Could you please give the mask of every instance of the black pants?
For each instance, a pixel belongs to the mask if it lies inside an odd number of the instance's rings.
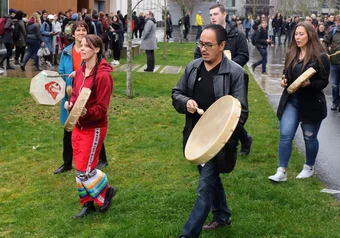
[[[145,50],[147,58],[147,66],[146,70],[149,71],[153,71],[155,66],[155,63],[154,50]]]
[[[72,167],[72,163],[73,153],[71,137],[72,137],[72,132],[68,132],[68,131],[64,129],[63,144],[63,154],[64,166],[67,167]],[[104,143],[103,144],[102,148],[100,152],[99,161],[105,161],[107,160],[105,148]]]
[[[10,58],[12,55],[14,45],[11,43],[4,43],[6,49],[6,53],[3,58],[2,58],[0,62],[2,64],[6,59],[7,61],[7,65],[11,64],[10,63]]]
[[[185,27],[184,34],[184,39],[188,39],[187,38],[189,32],[189,28],[191,27]]]
[[[19,60],[19,57],[23,62],[25,53],[26,46],[24,46],[20,47],[16,46],[15,59],[15,60]]]
[[[138,30],[139,32],[139,38],[141,38],[142,37],[142,33],[144,29],[140,29]]]
[[[114,60],[118,60],[119,62],[121,53],[120,51],[119,46],[119,41],[114,41],[113,39],[112,44],[112,48],[114,55]]]
[[[239,139],[242,145],[243,144],[245,143],[248,142],[248,134],[244,127],[245,126],[241,126],[237,129],[239,129],[238,132]]]

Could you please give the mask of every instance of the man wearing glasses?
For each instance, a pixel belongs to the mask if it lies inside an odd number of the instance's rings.
[[[242,67],[248,62],[249,58],[248,44],[244,33],[238,30],[239,29],[233,25],[235,24],[230,23],[226,20],[227,14],[224,5],[216,4],[209,8],[210,20],[212,24],[217,24],[222,25],[225,29],[226,39],[225,50],[230,50],[231,54],[232,60],[238,64]],[[247,132],[244,127],[240,129],[240,133],[239,137],[241,145],[240,155],[248,155],[250,152],[252,141],[252,137]],[[196,48],[194,55],[195,59],[202,57],[202,55],[199,47]]]
[[[223,159],[227,162],[231,172],[235,165],[237,156],[238,130],[245,122],[248,116],[247,87],[248,89],[248,76],[242,67],[236,63],[228,59],[223,52],[226,44],[225,29],[222,25],[211,24],[205,27],[201,34],[198,44],[202,57],[194,60],[187,65],[184,73],[178,83],[172,90],[173,107],[180,113],[186,114],[185,127],[183,133],[183,148],[185,148],[186,143],[191,132],[200,117],[196,110],[197,107],[206,110],[218,99],[226,95],[231,95],[240,101],[242,108],[241,116],[237,128],[223,149],[224,154]],[[197,166],[200,174],[197,192],[198,196],[194,207],[183,229],[180,237],[185,238],[199,237],[202,228],[206,230],[213,230],[222,227],[231,226],[231,214],[227,204],[225,193],[222,181],[219,175],[221,171],[217,161],[222,155],[219,152],[214,158],[202,165]],[[204,226],[204,224],[211,209],[213,212],[213,220]]]

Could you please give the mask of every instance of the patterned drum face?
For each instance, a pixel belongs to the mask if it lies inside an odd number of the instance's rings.
[[[185,148],[185,157],[191,162],[198,165],[205,163],[214,157],[225,145],[233,133],[238,123],[241,112],[241,105],[239,101],[230,95],[222,97],[212,104],[201,117],[195,126],[190,135]]]
[[[32,78],[30,86],[30,93],[33,98],[37,104],[46,105],[55,105],[64,98],[65,94],[65,90],[66,84],[64,80],[59,76],[58,72],[45,70],[42,71],[33,78]]]

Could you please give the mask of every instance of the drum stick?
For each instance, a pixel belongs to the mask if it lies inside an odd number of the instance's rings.
[[[339,54],[340,54],[340,51],[336,51],[335,53],[329,55],[329,57],[335,56]]]
[[[197,112],[199,115],[203,115],[204,114],[204,110],[197,107],[196,108]]]
[[[70,99],[72,92],[72,86],[68,85],[66,88],[66,92],[68,97],[68,103],[70,106]]]

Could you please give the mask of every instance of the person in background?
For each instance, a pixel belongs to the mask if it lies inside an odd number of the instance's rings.
[[[110,30],[109,28],[110,24],[108,18],[105,14],[104,12],[100,12],[99,15],[99,21],[101,22],[103,30],[102,33],[101,37],[103,41],[104,45],[104,52],[106,53],[108,51],[108,47],[110,39]]]
[[[323,38],[324,38],[326,33],[325,30],[325,24],[322,22],[320,22],[317,28],[317,34],[321,42],[322,40],[323,42]]]
[[[167,15],[166,24],[166,37],[168,42],[171,37],[172,39],[172,34],[173,28],[171,16],[170,14]]]
[[[202,33],[202,28],[204,25],[203,16],[202,18],[202,13],[203,12],[199,11],[198,12],[196,15],[196,24],[197,28],[196,41],[198,41],[200,37],[201,31]]]
[[[139,38],[142,38],[142,33],[144,29],[145,24],[145,20],[143,12],[140,12],[139,15],[138,20],[138,24]]]
[[[326,24],[325,27],[326,27],[326,31],[329,31],[331,26],[335,25],[334,19],[334,15],[330,15],[327,22],[324,24]]]
[[[292,18],[290,17],[288,17],[287,20],[286,20],[284,25],[285,29],[285,37],[284,44],[285,46],[287,41],[287,46],[289,46],[291,41],[291,36],[292,32],[294,29],[292,27]]]
[[[247,15],[247,17],[243,22],[243,27],[245,31],[247,41],[249,42],[249,32],[250,32],[252,28],[251,15]]]
[[[25,71],[25,66],[32,56],[34,60],[35,71],[40,71],[39,64],[39,60],[37,54],[38,51],[40,47],[44,47],[44,42],[42,36],[40,32],[41,23],[40,22],[40,17],[38,13],[33,13],[30,19],[29,19],[26,31],[27,33],[26,39],[27,51],[28,52],[24,59],[24,63],[20,65],[22,71]]]
[[[234,62],[226,57],[223,52],[227,41],[224,27],[221,25],[214,24],[205,26],[202,32],[198,43],[201,50],[202,57],[192,61],[187,65],[183,74],[177,84],[172,90],[172,104],[176,111],[185,115],[185,126],[183,132],[183,150],[190,134],[200,117],[196,108],[208,109],[216,100],[226,95],[230,95],[239,100],[242,110],[238,125],[244,124],[248,116],[248,109],[247,90],[248,78],[244,69]],[[226,167],[230,168],[229,172],[231,172],[235,166],[237,155],[238,133],[237,128],[223,149],[224,157],[219,153],[203,165],[198,165],[199,179],[197,190],[197,200],[186,223],[183,228],[180,238],[198,238],[202,229],[207,230],[214,230],[232,225],[231,214],[227,202],[226,195],[220,174],[221,168],[218,163],[219,157],[228,163]],[[212,221],[204,225],[210,211],[211,210],[213,214]],[[224,83],[226,78],[229,83]]]
[[[134,22],[134,26],[135,26],[133,30],[132,39],[133,37],[138,38],[138,33],[137,35],[138,31],[139,19],[136,14],[136,11],[134,11],[132,17],[132,18]]]
[[[123,45],[122,32],[124,31],[123,26],[123,24],[121,23],[119,18],[118,15],[114,15],[112,19],[112,22],[110,26],[111,39],[110,46],[111,50],[113,50],[114,58],[114,60],[110,63],[113,65],[118,65],[120,64],[119,59],[120,61],[121,52]]]
[[[340,55],[338,54],[333,56],[329,56],[331,64],[331,73],[332,95],[332,103],[331,110],[336,110],[339,108],[340,111],[339,103],[340,105]],[[336,22],[334,26],[330,28],[324,37],[322,42],[326,49],[328,53],[328,55],[330,55],[338,51],[340,51],[340,15],[336,15]]]
[[[53,37],[59,33],[55,32],[54,27],[52,23],[54,20],[54,15],[51,15],[51,14],[47,16],[48,21],[45,21],[41,26],[40,31],[43,38],[44,43],[44,47],[49,49],[50,55],[46,56],[46,64],[48,67],[52,67],[52,57],[55,48],[53,44]]]
[[[17,28],[19,34],[15,40],[14,35],[13,36],[15,48],[16,48],[15,53],[15,65],[19,65],[19,57],[20,59],[20,64],[23,64],[24,60],[25,51],[26,47],[26,29],[25,25],[23,21],[23,17],[24,13],[20,10],[16,12],[15,19],[13,20],[15,28]]]
[[[146,21],[142,37],[142,41],[140,47],[140,49],[145,50],[147,58],[147,68],[143,70],[146,72],[154,72],[155,62],[154,50],[157,49],[156,30],[156,21],[153,16],[153,13],[150,11],[146,11],[145,15]]]
[[[16,10],[12,8],[9,9],[9,14],[5,15],[6,22],[5,23],[5,29],[4,34],[2,37],[2,42],[5,46],[6,50],[6,55],[5,53],[0,61],[0,68],[4,68],[3,64],[6,59],[7,65],[6,70],[15,69],[15,68],[10,65],[10,59],[12,55],[14,45],[13,38],[13,28],[14,30],[13,20],[15,16],[16,12]]]
[[[92,16],[94,25],[95,25],[96,30],[96,34],[100,37],[102,37],[103,32],[103,28],[102,24],[99,20],[99,15],[97,14],[93,14]]]
[[[328,84],[328,80],[330,72],[330,62],[324,48],[321,43],[312,24],[305,22],[299,22],[293,32],[292,42],[286,56],[281,85],[284,89],[282,94],[277,112],[277,115],[280,121],[280,137],[278,153],[278,166],[276,174],[268,177],[268,179],[274,182],[283,182],[287,180],[287,169],[292,150],[292,143],[298,127],[300,125],[302,130],[306,148],[305,157],[305,163],[302,170],[296,177],[298,179],[306,179],[312,177],[314,173],[314,167],[319,148],[319,143],[317,137],[322,121],[327,115],[326,97],[322,91]],[[316,74],[302,83],[301,88],[292,94],[288,93],[287,88],[304,72],[309,68],[316,69]]]
[[[56,67],[57,66],[59,65],[58,60],[58,55],[61,49],[59,49],[61,45],[61,41],[60,37],[61,31],[61,24],[57,14],[54,14],[54,20],[52,23],[54,30],[57,34],[53,36],[53,44],[52,44],[54,48],[53,61],[53,63]]]
[[[190,18],[190,11],[187,11],[185,16],[184,19],[184,39],[188,41],[188,37],[189,31],[191,25]]]
[[[40,18],[41,20],[41,24],[45,23],[43,22],[48,22],[48,17],[47,19],[48,15],[49,15],[47,10],[43,10]]]
[[[73,85],[74,72],[81,67],[81,41],[88,33],[88,26],[85,21],[75,21],[72,27],[72,34],[74,37],[74,42],[68,46],[64,49],[61,55],[58,72],[60,74],[69,74],[69,77],[62,77],[66,84],[66,87]],[[72,136],[72,132],[68,132],[68,131],[64,129],[63,140],[63,164],[59,168],[54,171],[54,175],[68,171],[72,169],[72,165],[73,151],[71,140]],[[70,113],[64,108],[64,103],[68,100],[68,96],[65,91],[65,96],[62,100],[60,107],[60,121],[62,125],[64,125]],[[98,169],[102,169],[108,165],[104,143],[100,152],[99,161],[97,167]]]
[[[260,54],[262,58],[262,59],[255,63],[251,65],[252,71],[254,72],[256,67],[260,65],[262,65],[262,75],[267,76],[269,75],[266,70],[267,60],[268,53],[267,51],[268,45],[271,45],[272,43],[271,39],[269,37],[267,27],[267,21],[266,19],[262,19],[261,25],[260,29],[256,32],[256,47]]]
[[[101,149],[108,130],[108,112],[113,86],[113,79],[111,75],[113,68],[107,63],[103,57],[103,44],[101,38],[96,35],[85,35],[81,42],[81,59],[85,63],[76,71],[73,86],[72,95],[70,100],[65,102],[64,106],[67,111],[71,109],[79,96],[82,89],[85,88],[91,89],[91,94],[72,133],[72,143],[74,160],[76,171],[76,180],[80,201],[82,208],[80,212],[72,217],[77,220],[97,210],[96,209],[94,203],[98,204],[100,212],[105,212],[112,206],[112,200],[116,193],[116,189],[109,185],[108,179],[106,174],[100,170],[96,169]]]
[[[272,23],[274,34],[272,41],[273,39],[273,44],[277,43],[276,42],[276,34],[278,37],[278,44],[281,45],[281,37],[283,22],[283,17],[282,17],[280,12],[277,12],[272,22]]]

